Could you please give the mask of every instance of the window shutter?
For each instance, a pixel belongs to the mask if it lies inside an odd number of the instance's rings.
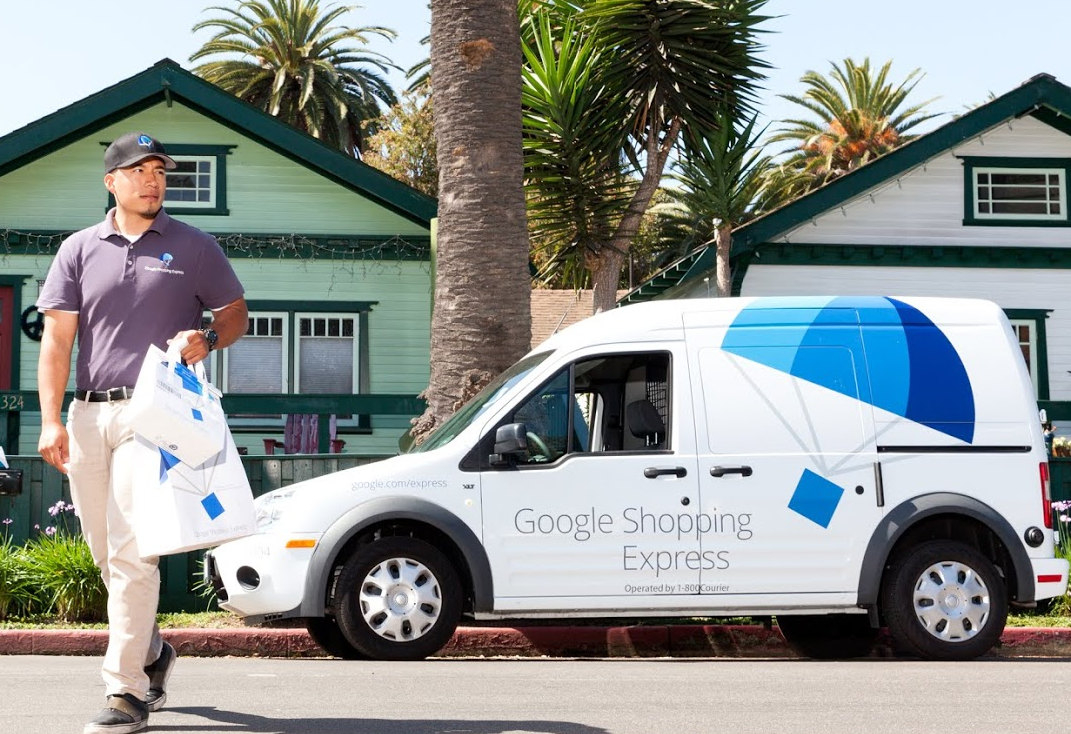
[[[279,393],[283,392],[282,373],[283,344],[281,338],[271,337],[244,337],[227,349],[228,381],[228,391],[235,393]]]
[[[327,337],[302,337],[300,348],[300,379],[299,392],[310,394],[334,393],[339,394],[353,394],[353,361],[354,343],[352,339]]]

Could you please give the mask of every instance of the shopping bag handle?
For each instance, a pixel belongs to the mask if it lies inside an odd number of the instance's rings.
[[[185,366],[189,369],[193,370],[195,376],[197,377],[207,390],[212,392],[218,397],[222,397],[222,392],[208,381],[206,371],[204,365],[203,360],[198,362],[191,367],[186,365],[182,359],[181,352],[188,344],[188,339],[173,340],[169,345],[164,357],[168,360],[168,368],[173,372],[177,373],[180,366]]]

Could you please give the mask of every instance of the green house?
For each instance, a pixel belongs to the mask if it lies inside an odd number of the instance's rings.
[[[8,454],[35,452],[40,422],[35,389],[41,318],[33,307],[52,258],[66,235],[100,221],[111,204],[103,183],[103,152],[108,143],[127,131],[143,130],[160,139],[180,166],[169,177],[165,207],[171,215],[217,236],[245,287],[251,323],[245,339],[213,357],[208,367],[212,379],[223,391],[236,441],[250,453],[335,450],[364,455],[395,454],[400,436],[423,406],[416,396],[428,384],[431,295],[431,233],[436,201],[272,117],[164,59],[145,71],[0,138],[0,353],[0,419],[0,439]]]

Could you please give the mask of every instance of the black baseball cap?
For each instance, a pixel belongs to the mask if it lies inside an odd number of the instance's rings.
[[[111,143],[106,150],[104,159],[105,165],[105,172],[109,173],[117,169],[131,166],[147,158],[154,157],[160,159],[168,171],[176,168],[176,162],[167,155],[164,146],[157,140],[142,132],[132,132],[123,135]]]

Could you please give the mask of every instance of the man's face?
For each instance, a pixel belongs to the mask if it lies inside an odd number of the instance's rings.
[[[129,167],[117,169],[105,175],[104,180],[106,188],[114,195],[118,208],[126,213],[150,219],[154,219],[162,207],[166,186],[166,166],[160,159],[149,157]]]

